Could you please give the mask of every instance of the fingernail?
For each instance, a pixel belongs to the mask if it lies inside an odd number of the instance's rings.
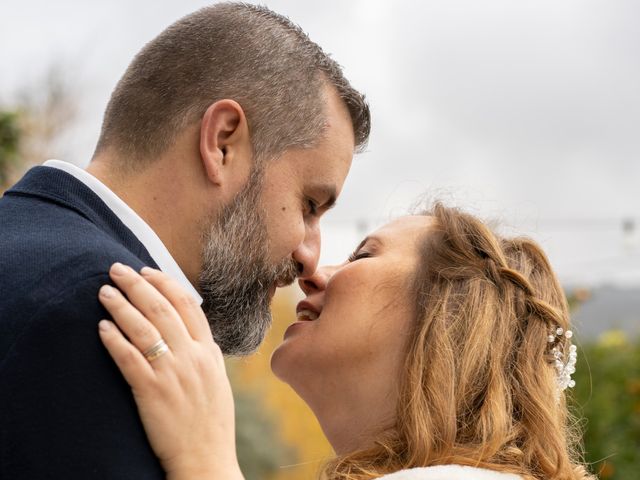
[[[111,273],[115,275],[124,275],[128,272],[126,267],[123,264],[119,263],[114,263],[111,268]]]
[[[104,332],[105,332],[111,329],[111,324],[109,321],[105,320],[101,320],[98,325],[100,330]]]
[[[108,285],[105,285],[101,287],[100,291],[100,295],[106,298],[111,298],[115,297],[115,291],[112,287]]]
[[[140,270],[140,273],[143,275],[151,275],[156,271],[150,267],[146,266]]]

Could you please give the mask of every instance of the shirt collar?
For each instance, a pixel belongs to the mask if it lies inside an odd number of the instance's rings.
[[[132,209],[112,191],[95,177],[86,171],[70,163],[57,160],[49,160],[44,163],[45,167],[57,168],[73,176],[93,191],[109,208],[118,218],[138,239],[142,243],[161,270],[174,278],[201,304],[203,300],[196,290],[186,277],[176,262],[153,229]]]

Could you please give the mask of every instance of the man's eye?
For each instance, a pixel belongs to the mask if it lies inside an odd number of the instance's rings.
[[[353,262],[360,259],[372,257],[371,253],[367,252],[361,252],[359,253],[355,252],[351,254],[350,254],[348,258],[348,262]]]
[[[318,211],[318,205],[314,200],[310,199],[307,200],[307,201],[309,213],[311,215],[317,215]]]

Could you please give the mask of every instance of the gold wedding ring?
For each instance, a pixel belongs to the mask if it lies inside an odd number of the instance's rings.
[[[158,358],[168,352],[169,348],[166,342],[161,338],[152,346],[143,353],[144,357],[150,362]]]

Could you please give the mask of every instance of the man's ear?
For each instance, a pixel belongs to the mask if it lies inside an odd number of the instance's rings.
[[[243,164],[251,157],[251,146],[246,118],[242,107],[235,101],[228,99],[223,99],[209,106],[202,118],[200,133],[200,152],[204,168],[210,182],[217,185],[221,185],[227,181],[229,175],[239,175],[251,166]]]

